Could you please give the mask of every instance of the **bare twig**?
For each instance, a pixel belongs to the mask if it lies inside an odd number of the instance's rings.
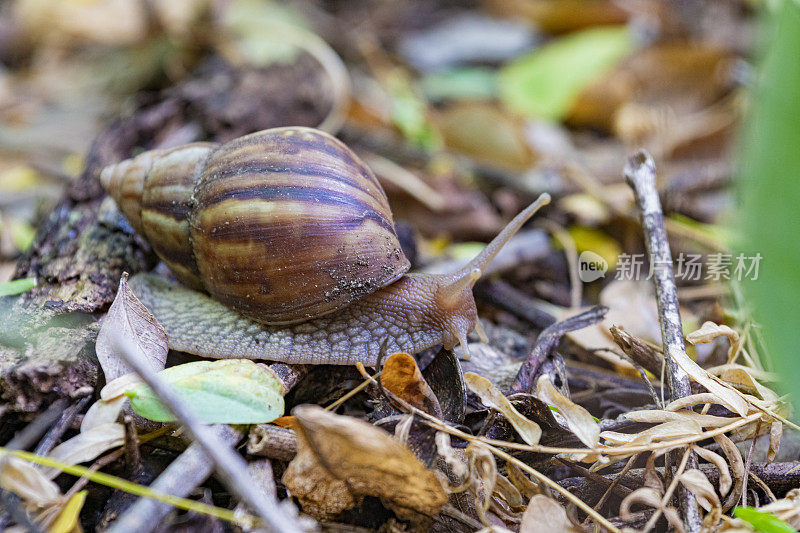
[[[743,480],[742,493],[742,506],[747,506],[747,491],[748,477],[747,473],[749,473],[752,461],[753,454],[759,434],[761,424],[760,420],[756,425],[756,427],[746,459],[745,464],[745,475]]]
[[[600,322],[606,315],[608,308],[603,306],[596,306],[584,312],[551,325],[541,332],[534,347],[520,368],[511,388],[512,392],[530,392],[533,388],[535,375],[540,366],[566,333],[587,327]]]
[[[248,474],[245,461],[233,449],[228,443],[224,442],[212,428],[201,423],[193,411],[184,404],[171,387],[166,384],[147,364],[142,353],[136,345],[124,338],[117,338],[118,352],[123,358],[151,388],[158,397],[187,429],[202,449],[213,461],[222,482],[260,517],[267,528],[279,532],[293,532],[304,529],[279,505],[277,499],[267,497],[256,489]]]
[[[544,329],[556,322],[556,318],[551,314],[548,308],[550,304],[535,299],[524,294],[504,281],[490,279],[477,283],[474,290],[475,297],[501,309],[509,312],[529,322],[538,328]]]
[[[685,353],[685,347],[682,330],[670,248],[664,223],[664,219],[656,187],[655,163],[647,152],[640,151],[628,160],[624,170],[625,179],[633,190],[638,205],[641,211],[641,221],[645,236],[645,244],[650,258],[656,293],[664,351],[667,356],[667,378],[666,389],[671,402],[691,394],[689,376],[678,365],[672,357],[672,352]],[[687,533],[699,532],[701,524],[695,495],[682,485],[679,491],[680,509]],[[687,464],[690,469],[697,467],[697,458],[687,450]]]
[[[154,491],[181,497],[185,497],[210,476],[213,470],[213,464],[198,442],[194,442],[169,465],[149,487]],[[170,504],[149,498],[140,498],[109,527],[109,533],[148,533],[156,528],[163,519],[173,508]],[[234,446],[241,438],[241,434],[229,426],[219,425],[211,428],[220,442],[226,447]]]

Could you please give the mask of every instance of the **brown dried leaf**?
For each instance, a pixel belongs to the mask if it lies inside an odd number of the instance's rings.
[[[152,370],[156,372],[164,369],[168,348],[166,331],[127,286],[127,274],[123,274],[116,297],[104,319],[97,338],[96,351],[98,359],[108,382],[133,371],[116,353],[116,339],[123,338],[129,339],[137,345],[145,356]]]
[[[710,392],[716,395],[721,403],[731,410],[744,417],[748,414],[749,408],[747,401],[738,392],[719,382],[705,370],[692,360],[688,356],[683,350],[672,347],[670,351],[669,355],[678,365],[682,369],[693,379],[699,383]]]
[[[713,437],[716,442],[724,452],[733,475],[733,488],[728,495],[722,507],[723,512],[726,512],[740,501],[743,488],[743,484],[746,474],[744,462],[740,452],[733,441],[726,435],[723,434]]]
[[[722,417],[711,415],[706,415],[686,410],[677,411],[655,410],[641,410],[637,411],[631,411],[622,415],[627,419],[635,422],[650,423],[660,423],[672,421],[687,420],[692,420],[698,423],[701,427],[708,428],[716,428],[725,426],[731,423],[733,419],[728,417]]]
[[[719,499],[712,485],[703,472],[698,469],[688,469],[680,475],[679,480],[688,490],[694,493],[700,506],[707,511],[714,509],[718,509],[721,507]]]
[[[770,434],[769,445],[767,455],[767,462],[772,462],[774,459],[780,448],[781,439],[783,430],[783,423],[775,421],[770,425]]]
[[[380,379],[382,384],[387,390],[419,409],[438,418],[442,418],[442,411],[438,400],[417,366],[415,359],[407,353],[397,353],[390,356],[384,364]]]
[[[320,463],[316,455],[311,449],[307,441],[303,438],[298,438],[297,447],[297,453],[289,464],[282,477],[283,483],[293,496],[297,498],[304,512],[319,520],[326,520],[356,505],[358,498],[351,493],[345,481],[334,478]]]
[[[543,495],[534,495],[531,499],[523,516],[520,528],[520,533],[574,533],[582,530],[571,523],[564,508],[556,501]]]
[[[740,337],[738,333],[726,325],[719,325],[709,321],[705,321],[699,329],[686,335],[686,340],[694,345],[701,343],[708,343],[720,336],[724,336],[728,338],[730,343],[730,347],[728,353],[728,362],[730,362],[737,351]]]
[[[447,501],[448,497],[437,477],[429,470],[404,446],[385,432],[369,424],[351,417],[336,415],[317,406],[303,405],[295,408],[292,412],[298,423],[298,441],[305,440],[314,456],[322,467],[332,478],[345,482],[352,494],[376,496],[380,498],[401,517],[415,520],[436,514]],[[300,481],[296,475],[283,478],[290,490],[295,491]]]
[[[0,487],[15,493],[27,503],[39,507],[44,507],[58,501],[61,496],[58,486],[46,476],[42,470],[34,467],[31,463],[15,457],[9,457],[0,462]]]
[[[600,437],[608,441],[608,445],[621,444],[628,444],[635,445],[648,444],[657,440],[665,440],[693,435],[697,435],[702,433],[702,427],[695,420],[687,419],[672,421],[663,423],[638,433],[630,434],[626,434],[610,431],[605,431],[600,433]]]
[[[478,395],[484,405],[495,409],[501,412],[508,420],[527,444],[536,445],[541,437],[541,429],[538,424],[526,418],[518,412],[500,390],[493,386],[489,380],[471,372],[467,372],[463,374],[465,382],[471,391]]]
[[[127,401],[127,397],[123,396],[119,396],[108,401],[103,400],[99,400],[90,406],[81,423],[80,429],[81,433],[87,432],[99,426],[116,422],[119,415]]]
[[[698,455],[716,466],[720,473],[719,482],[719,491],[722,496],[726,495],[730,490],[732,486],[732,479],[728,465],[726,461],[723,457],[716,453],[696,445],[694,450]]]
[[[541,375],[537,382],[537,396],[543,401],[558,409],[559,413],[563,416],[570,430],[588,447],[592,448],[598,446],[600,434],[600,429],[598,424],[590,413],[584,408],[576,404],[564,396],[555,388],[546,375]]]
[[[109,449],[121,446],[124,442],[125,427],[118,423],[108,423],[94,427],[71,438],[57,446],[50,452],[49,457],[68,464],[77,464],[92,460]],[[51,468],[48,473],[54,478],[60,471]]]

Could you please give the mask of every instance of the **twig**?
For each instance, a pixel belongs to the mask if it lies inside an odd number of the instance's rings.
[[[87,404],[92,397],[86,396],[64,410],[59,418],[56,422],[47,432],[33,452],[39,455],[47,455],[64,434],[69,428],[74,418],[83,408]]]
[[[549,304],[542,302],[526,295],[504,281],[490,279],[476,284],[474,291],[475,297],[526,320],[538,328],[543,329],[555,323],[556,319],[546,308]]]
[[[158,397],[187,429],[202,449],[213,461],[223,483],[256,513],[263,521],[265,526],[277,532],[293,532],[304,529],[289,516],[276,499],[267,497],[256,489],[247,471],[245,460],[234,451],[230,445],[224,442],[212,428],[201,423],[191,409],[187,407],[170,386],[165,383],[147,364],[143,355],[135,344],[124,338],[116,338],[118,352],[123,358],[151,388]]]
[[[650,518],[643,529],[645,533],[654,527],[658,519],[662,515],[662,510],[666,508],[672,495],[679,483],[679,476],[683,473],[692,454],[692,444],[686,450],[671,482],[666,491],[665,491],[660,504],[656,509],[654,514]]]
[[[624,170],[625,179],[633,190],[638,205],[641,211],[641,221],[645,236],[645,245],[650,258],[655,286],[664,351],[667,356],[667,379],[666,388],[670,401],[691,395],[689,376],[677,364],[671,354],[675,352],[682,353],[685,349],[670,249],[664,224],[664,219],[656,187],[655,163],[647,152],[640,151],[628,160]],[[697,533],[701,526],[699,513],[695,496],[691,491],[682,486],[679,490],[680,511],[688,533]],[[697,458],[688,450],[686,458],[689,469],[697,468]]]
[[[742,505],[745,506],[747,505],[747,487],[749,475],[748,477],[747,473],[749,473],[752,461],[752,457],[756,444],[759,435],[759,431],[761,426],[760,420],[756,425],[756,427],[746,459],[745,464],[745,474],[743,482],[742,491]]]
[[[595,306],[589,310],[551,325],[541,332],[534,347],[519,369],[511,388],[511,392],[530,392],[533,388],[535,375],[540,366],[560,341],[565,334],[600,322],[606,315],[608,308],[603,306]]]
[[[599,513],[601,511],[602,507],[610,495],[614,490],[630,469],[639,455],[632,455],[628,460],[616,478],[614,478],[600,499],[595,505],[593,509]],[[589,520],[588,515],[584,522],[585,523]]]
[[[149,487],[154,491],[180,497],[185,497],[210,476],[213,470],[213,464],[198,442],[194,442],[169,465]],[[173,508],[170,504],[149,498],[140,498],[109,527],[109,533],[148,533],[156,528],[163,519]],[[233,446],[241,439],[241,434],[229,426],[221,425],[211,427],[217,437],[224,446],[229,447]]]

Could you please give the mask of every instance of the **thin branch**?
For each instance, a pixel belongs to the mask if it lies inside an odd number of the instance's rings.
[[[641,212],[641,221],[645,236],[645,245],[650,258],[657,300],[663,344],[667,362],[667,379],[666,388],[670,401],[691,395],[689,375],[680,368],[672,356],[673,352],[684,353],[685,349],[670,248],[664,223],[664,219],[656,186],[655,164],[651,156],[645,151],[640,151],[628,160],[624,170],[625,179],[634,192],[635,198]],[[692,492],[681,485],[679,492],[680,510],[688,533],[695,533],[700,530],[701,524],[696,498]],[[688,450],[686,458],[689,470],[697,467],[697,458]]]
[[[275,498],[270,498],[257,490],[248,473],[244,459],[234,451],[232,447],[223,441],[212,428],[201,423],[193,411],[187,407],[170,386],[165,383],[147,364],[142,353],[136,345],[124,338],[117,338],[116,342],[119,354],[130,365],[193,436],[194,440],[213,461],[222,482],[263,520],[265,527],[278,532],[294,532],[303,529],[297,521],[290,517]]]

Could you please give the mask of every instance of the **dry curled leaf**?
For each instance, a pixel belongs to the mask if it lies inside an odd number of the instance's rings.
[[[728,353],[728,363],[732,360],[737,351],[740,337],[737,332],[725,325],[719,325],[706,320],[700,328],[686,335],[686,340],[694,345],[701,343],[707,343],[720,336],[728,337],[730,343],[730,347]]]
[[[622,500],[619,511],[621,519],[628,520],[632,520],[631,507],[635,504],[644,505],[656,509],[660,509],[669,522],[675,529],[678,532],[682,533],[684,530],[682,521],[676,510],[670,506],[662,507],[663,492],[649,487],[644,487],[634,491]]]
[[[317,406],[303,405],[295,408],[292,413],[297,419],[298,442],[303,441],[320,468],[331,478],[343,482],[352,495],[368,495],[378,497],[402,518],[416,520],[436,514],[447,501],[448,497],[437,477],[416,458],[411,451],[384,431],[357,419],[331,413]],[[299,498],[305,511],[308,504],[318,500],[307,501],[308,493],[302,494],[303,489],[314,488],[299,474],[297,466],[292,467],[296,459],[291,462],[283,480],[289,490]],[[332,482],[320,473],[306,466],[306,471],[312,471],[325,487],[336,487]],[[309,462],[309,458],[306,454],[302,460]],[[339,487],[337,494],[344,500]]]
[[[703,428],[716,428],[725,426],[731,423],[732,419],[728,417],[723,417],[698,413],[686,410],[675,411],[657,410],[641,410],[637,411],[631,411],[622,415],[627,419],[635,422],[650,423],[660,423],[672,421],[687,420],[692,420],[696,422]]]
[[[683,419],[663,423],[638,433],[628,434],[610,431],[605,431],[600,433],[600,438],[606,440],[608,445],[622,444],[639,445],[648,444],[654,441],[683,437],[702,433],[702,427],[696,421],[689,419]]]
[[[335,478],[323,467],[305,439],[299,438],[297,444],[297,453],[288,466],[281,480],[293,496],[297,498],[304,512],[309,515],[319,520],[325,520],[355,506],[358,500],[349,489],[346,482]]]
[[[552,384],[547,375],[541,375],[537,382],[537,395],[540,399],[556,408],[566,421],[569,428],[586,446],[592,448],[598,446],[600,435],[600,428],[592,415],[584,408],[576,404],[561,394]]]
[[[438,400],[417,366],[415,359],[407,353],[397,353],[390,356],[384,364],[380,379],[382,384],[387,390],[406,401],[413,406],[438,418],[442,418],[442,411]]]
[[[80,429],[81,433],[85,433],[99,426],[116,422],[119,415],[128,399],[124,396],[120,396],[107,401],[103,400],[99,400],[90,406],[81,423]]]
[[[54,448],[48,456],[54,459],[69,464],[77,464],[92,460],[108,450],[122,445],[124,441],[125,427],[120,423],[107,423],[96,426],[69,439]],[[51,469],[50,473],[53,478],[58,474],[59,470]]]
[[[30,463],[18,458],[13,457],[4,459],[0,463],[0,487],[16,494],[28,504],[38,507],[44,507],[59,499],[61,494],[57,485],[52,481],[39,469]]]
[[[532,497],[522,518],[519,533],[573,533],[581,530],[571,523],[564,508],[556,501],[546,496],[539,494]]]
[[[719,481],[719,491],[722,496],[726,495],[730,490],[732,486],[732,478],[726,461],[723,457],[716,453],[699,446],[695,446],[694,450],[700,457],[708,461],[716,466],[720,474]]]
[[[719,499],[712,485],[703,472],[698,469],[688,469],[680,475],[679,480],[688,490],[694,493],[700,506],[707,511],[721,507]]]
[[[749,410],[748,402],[738,392],[719,382],[689,357],[683,350],[672,347],[669,352],[669,356],[676,362],[681,369],[710,392],[716,395],[721,403],[732,411],[742,416],[746,416]]]
[[[96,354],[108,382],[133,371],[117,353],[115,339],[126,338],[134,342],[145,356],[148,363],[153,371],[158,372],[164,368],[168,350],[167,333],[154,317],[129,288],[127,282],[127,274],[123,274],[117,294],[103,322],[97,337]]]
[[[541,429],[538,424],[526,418],[516,410],[508,399],[487,379],[471,372],[464,373],[465,382],[471,391],[478,395],[484,405],[498,410],[504,415],[527,444],[536,445],[541,437]]]

